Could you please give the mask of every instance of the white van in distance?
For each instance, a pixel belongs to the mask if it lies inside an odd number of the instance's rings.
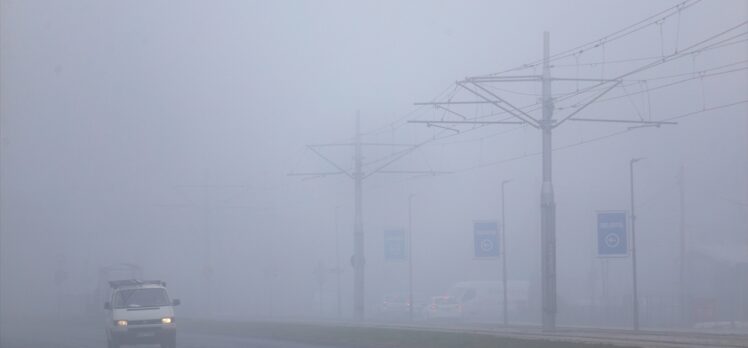
[[[144,281],[134,280],[121,280],[108,282],[112,290],[110,301],[105,303],[106,314],[105,329],[109,348],[118,348],[124,344],[159,344],[163,348],[176,348],[176,327],[173,307],[179,305],[179,299],[170,300],[166,288],[166,283],[162,281]]]
[[[471,321],[497,321],[502,318],[503,308],[503,285],[501,281],[462,281],[454,284],[448,291],[449,296],[455,298],[459,306],[461,313],[461,319]],[[529,282],[524,281],[511,280],[507,282],[507,309],[510,314],[520,311],[526,310],[529,303]]]

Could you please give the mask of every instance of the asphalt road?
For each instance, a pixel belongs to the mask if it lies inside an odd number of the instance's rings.
[[[106,342],[103,330],[95,325],[90,326],[82,325],[64,325],[64,327],[53,327],[49,322],[42,325],[9,326],[4,328],[0,337],[0,348],[106,348]],[[331,348],[327,346],[304,344],[293,342],[251,338],[214,335],[203,335],[181,330],[178,334],[178,348],[238,348],[242,347],[261,348]],[[158,347],[158,345],[142,345],[137,347]]]
[[[524,339],[616,344],[650,347],[748,347],[748,335],[731,335],[685,332],[653,332],[644,331],[636,334],[624,330],[568,328],[549,334],[537,328],[528,327],[498,328],[494,326],[468,325],[461,325],[457,323],[436,323],[424,324],[409,324],[415,329],[440,332],[477,333]],[[106,347],[106,343],[103,328],[99,323],[93,322],[89,323],[63,320],[53,321],[15,321],[0,323],[0,348],[79,348]],[[190,331],[189,324],[178,329],[178,348],[224,348],[228,347],[285,348],[332,348],[333,346],[300,343],[280,340],[274,340],[241,336],[208,335]],[[369,323],[369,326],[381,328],[394,326],[383,323]]]

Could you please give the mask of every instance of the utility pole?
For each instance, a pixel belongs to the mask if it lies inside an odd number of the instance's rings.
[[[213,300],[213,277],[214,273],[212,255],[212,230],[213,212],[213,208],[210,203],[209,193],[207,189],[203,189],[203,248],[203,270],[202,268],[203,284],[204,308],[205,311],[204,316],[212,317],[214,310],[215,304]],[[204,182],[208,182],[207,170],[204,175]]]
[[[197,304],[203,315],[210,317],[214,311],[221,303],[216,304],[214,300],[221,297],[214,294],[214,269],[213,250],[214,236],[218,234],[213,222],[220,211],[226,209],[245,209],[259,211],[265,211],[271,209],[267,207],[255,207],[238,205],[220,204],[218,196],[226,196],[229,191],[231,196],[235,196],[248,189],[247,185],[230,185],[213,183],[207,170],[203,174],[203,184],[193,185],[178,185],[173,188],[182,191],[189,191],[190,202],[186,204],[156,204],[163,208],[181,208],[198,209],[201,213],[201,240],[199,241],[201,265],[196,279],[200,280],[200,290],[203,301]]]
[[[364,273],[365,269],[363,225],[362,216],[362,184],[363,180],[362,163],[361,135],[360,130],[360,115],[357,111],[356,119],[356,123],[354,151],[355,153],[354,157],[355,167],[353,175],[355,193],[354,240],[354,255],[353,259],[354,275],[354,320],[359,321],[364,321],[365,278]]]
[[[354,198],[353,255],[351,259],[351,263],[354,270],[353,299],[353,316],[355,321],[363,321],[365,317],[365,258],[363,216],[363,183],[365,179],[375,174],[427,174],[434,175],[443,173],[434,171],[422,171],[384,170],[389,166],[412,152],[424,144],[425,142],[416,145],[406,144],[378,143],[363,143],[360,128],[360,116],[357,111],[356,119],[354,143],[341,143],[309,145],[309,149],[336,169],[335,171],[321,172],[315,172],[289,173],[290,176],[310,176],[315,177],[344,174],[353,180],[354,186]],[[363,150],[364,146],[381,146],[400,147],[404,149],[392,154],[384,163],[369,171],[364,170],[366,163],[364,163]],[[349,171],[324,155],[318,150],[323,147],[338,147],[341,146],[352,146],[354,150],[354,171]]]
[[[508,326],[508,308],[507,273],[506,250],[506,244],[505,205],[505,185],[512,180],[503,180],[501,184],[501,230],[502,232],[501,236],[501,240],[502,268],[502,275],[503,297],[503,316],[504,326]]]
[[[542,131],[542,176],[543,180],[541,188],[541,274],[542,328],[549,331],[555,330],[557,309],[556,296],[556,263],[555,204],[552,180],[552,131],[567,121],[635,124],[639,127],[646,127],[677,124],[676,122],[596,118],[579,118],[575,116],[622,83],[624,78],[638,71],[629,72],[614,78],[566,78],[552,77],[550,69],[550,42],[549,33],[545,31],[543,49],[543,70],[541,75],[506,75],[498,74],[470,77],[457,82],[458,86],[481,99],[464,101],[452,100],[437,102],[419,102],[414,105],[431,105],[461,118],[457,120],[412,120],[408,122],[438,127],[442,124],[467,125],[491,125],[526,124]],[[538,118],[498,95],[488,84],[516,82],[539,82],[542,86],[542,117]],[[582,82],[595,83],[594,88],[588,88],[586,92],[595,92],[596,94],[574,105],[574,110],[557,120],[553,119],[554,109],[554,99],[551,93],[552,81],[567,82]],[[483,118],[469,118],[449,107],[457,107],[461,105],[491,105],[501,110],[501,114],[507,114],[516,120],[506,120],[488,121]]]
[[[412,219],[412,200],[415,194],[410,194],[408,200],[408,260],[409,268],[408,272],[409,276],[409,320],[413,322],[413,309],[414,305],[413,298],[413,260],[412,245],[413,241],[412,234],[413,236]]]
[[[342,315],[341,308],[342,301],[341,298],[341,275],[342,271],[340,265],[340,259],[339,236],[338,213],[340,206],[336,206],[334,211],[335,249],[336,266],[335,270],[336,278],[336,286],[337,290],[336,299],[336,309],[337,317],[340,319]]]
[[[604,259],[601,266],[602,270],[601,269],[602,277],[602,290],[603,314],[605,319],[605,323],[608,324],[610,320],[609,313],[609,306],[608,283],[608,259]]]
[[[631,218],[632,260],[633,292],[633,329],[638,332],[639,328],[639,306],[638,295],[637,272],[636,233],[635,223],[636,223],[634,192],[634,178],[633,165],[643,158],[634,158],[630,160],[630,184]]]
[[[320,317],[324,317],[324,306],[323,299],[324,285],[326,281],[326,275],[327,269],[326,269],[322,260],[318,260],[317,266],[314,268],[313,273],[315,277],[318,284],[319,290],[319,313]]]
[[[686,265],[686,244],[685,211],[685,168],[681,164],[678,184],[679,188],[680,208],[680,222],[679,227],[680,237],[679,270],[679,310],[681,325],[685,325],[687,323],[686,318],[686,283],[685,279]]]
[[[557,309],[556,300],[556,263],[555,208],[554,191],[552,181],[552,131],[554,124],[552,119],[554,106],[551,94],[551,82],[549,60],[549,33],[544,31],[543,67],[542,80],[542,121],[540,125],[542,132],[542,151],[543,157],[542,164],[543,180],[541,190],[541,260],[542,268],[541,272],[542,302],[542,326],[546,329],[555,329],[555,322]]]

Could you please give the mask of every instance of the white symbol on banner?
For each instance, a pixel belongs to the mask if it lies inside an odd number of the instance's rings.
[[[618,246],[620,243],[620,239],[618,235],[613,233],[607,234],[604,240],[606,246],[610,248],[614,248]]]
[[[494,244],[491,240],[485,239],[480,242],[480,246],[481,250],[486,251],[490,251],[494,248]]]

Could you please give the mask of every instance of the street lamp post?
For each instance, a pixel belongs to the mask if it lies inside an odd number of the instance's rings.
[[[409,272],[408,270],[409,278],[409,320],[413,322],[413,309],[414,305],[413,298],[413,265],[412,242],[412,236],[413,232],[412,227],[412,200],[415,194],[410,194],[408,200],[408,256]]]
[[[639,308],[638,295],[637,272],[636,236],[636,230],[635,225],[636,219],[634,199],[634,178],[633,165],[644,158],[634,158],[630,160],[630,194],[631,214],[631,218],[632,262],[633,290],[633,327],[635,331],[639,331]]]
[[[340,256],[339,239],[338,216],[338,211],[341,206],[336,206],[334,212],[335,246],[335,250],[336,266],[335,270],[336,278],[336,310],[338,318],[340,319],[342,314],[341,309],[341,277]]]
[[[512,180],[503,180],[501,184],[501,240],[502,268],[502,274],[503,296],[503,317],[504,325],[507,326],[508,324],[508,306],[507,283],[506,249],[506,242],[505,235],[506,237],[505,218],[505,199],[504,195],[505,189],[505,184],[509,183]]]

